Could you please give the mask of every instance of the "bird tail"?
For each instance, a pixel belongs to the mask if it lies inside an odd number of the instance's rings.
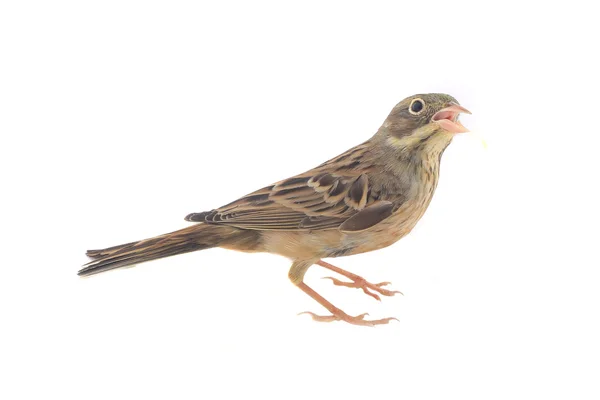
[[[247,239],[248,231],[244,231],[230,227],[202,224],[197,224],[180,230],[144,240],[98,250],[88,250],[85,254],[94,259],[83,266],[78,275],[87,276],[114,269],[170,256],[206,249],[239,241],[241,239]]]

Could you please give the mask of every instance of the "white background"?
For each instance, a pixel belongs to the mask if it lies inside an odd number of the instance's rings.
[[[427,399],[557,398],[592,399],[600,398],[600,279],[598,255],[598,179],[599,111],[596,13],[574,1],[496,3],[398,1],[393,3],[315,2],[298,3],[134,1],[2,2],[0,9],[0,110],[2,198],[2,254],[0,282],[0,397],[4,399],[63,398],[83,399],[360,398]],[[315,166],[372,136],[395,103],[410,95],[428,92],[449,92],[474,113],[461,121],[488,141],[487,150],[473,135],[458,136],[443,156],[440,185],[428,212],[414,231],[394,246],[374,253],[338,259],[333,262],[374,282],[389,280],[405,294],[377,302],[354,289],[335,287],[321,278],[330,274],[315,265],[306,276],[307,283],[350,314],[369,312],[373,318],[396,316],[401,322],[375,328],[316,323],[296,312],[325,310],[287,281],[288,260],[268,254],[250,255],[217,249],[174,257],[85,279],[76,277],[86,249],[106,247],[183,228],[186,213],[210,210],[260,187]]]

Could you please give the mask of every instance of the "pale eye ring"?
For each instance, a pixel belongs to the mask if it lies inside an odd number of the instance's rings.
[[[424,109],[424,101],[419,98],[415,98],[417,99],[413,99],[409,107],[409,112],[414,115],[417,115],[421,113]]]

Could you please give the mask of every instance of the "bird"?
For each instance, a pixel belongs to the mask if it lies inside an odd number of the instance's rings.
[[[184,220],[194,224],[180,230],[147,239],[98,250],[87,250],[86,255],[92,259],[79,270],[78,275],[87,276],[160,258],[217,247],[245,252],[265,252],[287,257],[292,263],[287,275],[292,283],[325,308],[330,314],[322,315],[306,311],[315,321],[324,322],[340,321],[359,326],[373,326],[387,324],[397,318],[367,319],[367,313],[353,316],[336,307],[304,282],[305,273],[314,264],[346,277],[348,282],[329,276],[334,285],[360,289],[366,294],[378,300],[383,296],[392,296],[401,292],[385,289],[389,282],[371,283],[362,277],[322,260],[374,251],[389,246],[407,235],[415,226],[427,209],[438,183],[441,157],[455,135],[469,130],[458,120],[461,113],[472,114],[448,94],[431,93],[408,96],[393,108],[381,126],[371,138],[310,170],[259,189],[219,208],[187,215]]]

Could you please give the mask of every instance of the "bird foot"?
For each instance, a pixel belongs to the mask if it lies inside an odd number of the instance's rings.
[[[369,314],[365,313],[355,316],[351,316],[341,312],[338,315],[334,314],[326,316],[320,316],[308,311],[297,314],[299,315],[303,314],[307,314],[311,316],[314,321],[322,322],[343,321],[353,325],[364,326],[373,326],[387,324],[393,320],[399,321],[398,319],[393,317],[380,319],[376,320],[367,320],[363,319]]]
[[[367,281],[363,278],[356,275],[351,278],[353,282],[345,282],[332,277],[325,277],[322,279],[328,279],[332,280],[333,284],[337,286],[343,286],[353,288],[357,288],[362,289],[364,293],[374,298],[379,301],[382,299],[377,294],[372,292],[371,290],[375,291],[385,296],[393,296],[397,293],[404,295],[399,291],[393,291],[382,288],[384,286],[391,284],[390,282],[383,282],[375,284],[371,283]]]

